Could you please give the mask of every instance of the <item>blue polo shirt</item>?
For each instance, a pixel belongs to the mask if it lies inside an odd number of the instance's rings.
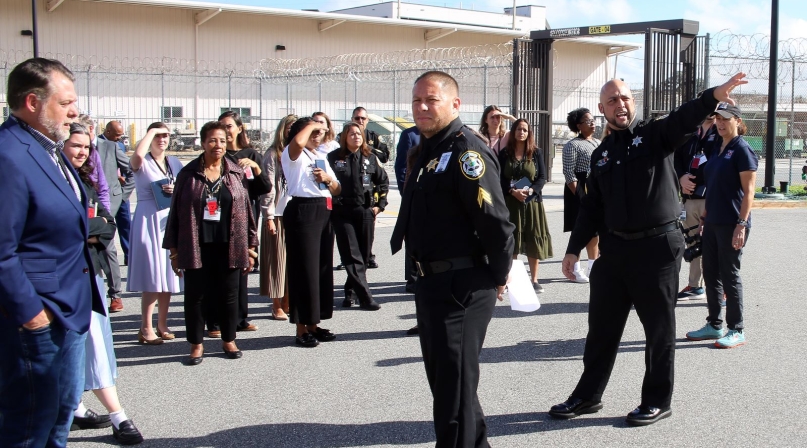
[[[742,201],[744,197],[739,173],[746,171],[757,171],[758,165],[758,159],[748,144],[741,136],[737,136],[728,144],[723,152],[718,154],[720,141],[716,142],[715,151],[712,152],[712,158],[705,164],[706,202],[706,211],[707,215],[705,219],[707,223],[726,225],[735,225],[738,221]],[[748,222],[750,228],[751,218],[749,214]]]

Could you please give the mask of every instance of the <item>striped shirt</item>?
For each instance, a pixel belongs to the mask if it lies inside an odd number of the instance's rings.
[[[76,179],[71,175],[69,170],[64,166],[64,161],[61,157],[61,153],[64,147],[64,141],[55,142],[23,121],[12,115],[9,117],[19,124],[21,128],[28,132],[46,151],[72,189],[76,195],[77,199],[81,202],[81,192]]]
[[[579,137],[575,137],[564,145],[562,152],[563,172],[566,182],[567,183],[577,182],[575,172],[584,172],[588,173],[590,169],[590,161],[592,152],[600,145],[601,141],[595,138],[589,140]]]

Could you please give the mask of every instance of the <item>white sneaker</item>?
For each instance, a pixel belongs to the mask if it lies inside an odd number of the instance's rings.
[[[574,281],[577,283],[589,283],[589,279],[587,275],[582,270],[578,270],[573,272],[575,279]]]

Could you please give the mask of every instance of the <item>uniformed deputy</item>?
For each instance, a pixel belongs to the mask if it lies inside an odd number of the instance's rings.
[[[415,260],[420,277],[415,288],[416,312],[426,373],[433,396],[433,410],[437,447],[488,447],[486,425],[476,392],[479,379],[479,356],[497,297],[501,297],[512,260],[514,227],[508,220],[508,213],[499,183],[499,165],[486,145],[458,119],[460,102],[456,80],[446,73],[431,71],[420,76],[415,82],[412,102],[413,116],[422,136],[422,148],[406,183],[400,212],[391,241],[392,253],[399,252],[405,237],[408,250]]]
[[[684,241],[677,218],[679,214],[677,177],[673,165],[673,152],[706,116],[713,112],[719,101],[733,102],[728,95],[736,86],[747,82],[741,72],[719,87],[707,90],[698,98],[684,104],[665,118],[636,125],[634,100],[627,84],[618,80],[608,81],[601,90],[599,108],[612,132],[592,154],[587,189],[562,265],[563,274],[572,281],[573,267],[580,252],[598,231],[601,255],[590,274],[589,330],[583,358],[584,370],[576,388],[567,401],[551,408],[549,414],[558,418],[571,418],[581,414],[598,412],[602,407],[601,398],[610,376],[626,321],[632,304],[642,322],[647,340],[645,355],[646,368],[640,405],[626,417],[630,425],[648,425],[671,415],[670,405],[673,388],[675,336],[675,305]]]
[[[365,141],[361,126],[355,123],[346,123],[340,137],[340,148],[328,154],[327,159],[342,187],[341,195],[335,198],[331,218],[341,259],[347,274],[347,279],[344,287],[345,297],[342,307],[351,307],[356,297],[361,308],[369,310],[377,310],[381,308],[373,299],[366,277],[366,265],[369,259],[372,242],[372,226],[376,215],[386,208],[389,183],[387,174]],[[374,185],[378,192],[374,194]]]

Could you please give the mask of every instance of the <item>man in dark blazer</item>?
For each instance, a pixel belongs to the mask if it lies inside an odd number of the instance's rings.
[[[24,61],[12,70],[8,77],[7,97],[12,116],[0,127],[0,257],[0,406],[0,447],[36,446],[65,447],[74,410],[77,406],[84,386],[85,340],[92,310],[105,313],[86,242],[88,238],[88,200],[76,173],[62,154],[63,142],[69,135],[69,125],[77,115],[73,74],[56,60],[36,58]]]
[[[110,215],[116,216],[121,206],[123,200],[128,199],[135,187],[133,174],[129,165],[129,157],[123,152],[119,150],[116,142],[100,138],[95,138],[95,123],[91,119],[88,127],[94,145],[100,158],[103,174],[109,186]],[[108,296],[110,300],[109,311],[115,313],[123,310],[123,305],[120,295],[122,290],[120,264],[118,258],[117,248],[115,244],[110,244],[105,251],[110,270],[107,274]]]

